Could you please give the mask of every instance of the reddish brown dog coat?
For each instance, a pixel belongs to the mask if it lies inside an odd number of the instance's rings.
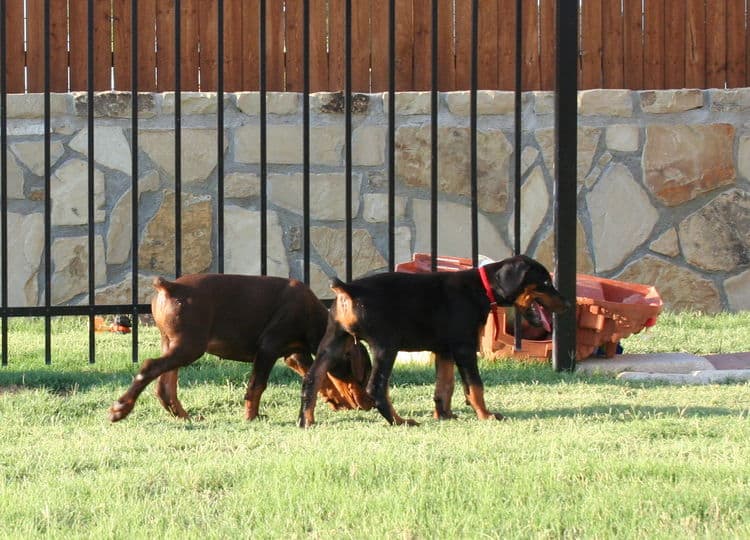
[[[384,273],[356,280],[347,284],[335,279],[331,286],[337,296],[330,312],[328,325],[312,367],[304,378],[299,424],[303,428],[314,424],[315,393],[324,380],[326,371],[344,360],[347,344],[352,337],[368,342],[373,359],[367,392],[384,418],[391,424],[414,423],[397,415],[388,396],[388,386],[397,351],[433,351],[436,356],[437,381],[434,398],[436,418],[452,418],[453,366],[457,367],[462,380],[466,399],[480,418],[503,418],[500,414],[490,412],[485,405],[483,385],[477,366],[478,337],[490,311],[490,295],[502,306],[515,306],[532,325],[539,326],[543,321],[541,306],[552,312],[562,312],[569,306],[552,284],[549,272],[539,263],[528,257],[518,256],[484,266],[486,289],[478,269],[453,272],[420,274],[400,273]]]
[[[276,359],[282,357],[291,369],[304,376],[312,363],[312,357],[325,331],[328,311],[319,299],[302,282],[276,277],[215,274],[195,274],[181,277],[171,282],[159,277],[154,280],[155,294],[151,302],[153,316],[161,334],[162,357],[145,360],[131,386],[110,408],[110,420],[114,422],[125,418],[131,411],[139,395],[150,382],[158,377],[156,393],[163,407],[178,418],[189,417],[177,397],[178,368],[191,364],[206,352],[223,358],[254,363],[245,398],[245,416],[249,421],[257,417],[260,399]],[[370,363],[367,351],[352,340],[345,347],[346,360],[328,376],[321,386],[320,393],[333,408],[369,408],[370,402],[363,389],[363,383],[369,375]]]

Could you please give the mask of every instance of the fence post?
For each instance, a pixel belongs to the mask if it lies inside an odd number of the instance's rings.
[[[555,257],[556,262],[555,277],[556,285],[563,296],[571,301],[573,308],[562,314],[556,314],[553,336],[554,343],[552,364],[555,371],[572,370],[575,366],[576,328],[575,305],[576,279],[577,161],[577,68],[570,68],[578,65],[577,26],[578,8],[577,3],[563,0],[557,0],[557,45],[555,110],[556,136],[555,163],[556,176],[554,188],[555,194]]]

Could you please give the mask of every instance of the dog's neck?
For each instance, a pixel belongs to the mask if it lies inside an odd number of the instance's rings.
[[[493,307],[497,305],[497,301],[493,290],[486,272],[486,267],[480,266],[478,269],[481,281],[484,288],[485,293],[490,303]]]

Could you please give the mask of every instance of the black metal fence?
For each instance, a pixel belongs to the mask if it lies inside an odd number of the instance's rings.
[[[2,317],[2,366],[8,365],[8,321],[10,317],[43,317],[45,321],[45,363],[51,363],[52,316],[89,316],[89,362],[95,362],[94,316],[110,314],[132,314],[132,360],[138,362],[138,315],[150,313],[150,305],[139,304],[138,273],[138,151],[132,151],[132,195],[131,304],[98,306],[95,302],[94,181],[94,60],[93,40],[89,39],[87,100],[88,108],[88,301],[87,305],[63,306],[51,305],[51,205],[50,6],[50,0],[44,0],[44,202],[43,305],[36,307],[11,307],[8,301],[8,233],[8,181],[7,160],[3,158],[0,173],[1,234],[0,238]],[[577,72],[578,42],[578,3],[558,0],[556,8],[557,87],[555,108],[556,120],[555,189],[555,278],[561,293],[570,298],[575,297],[576,201]],[[260,102],[260,215],[261,274],[267,271],[267,230],[268,192],[267,127],[266,0],[260,0],[258,18]],[[346,280],[352,279],[352,38],[351,0],[347,0],[343,24],[345,36],[344,94],[345,104],[346,237]],[[432,0],[431,21],[431,250],[434,266],[438,255],[438,49],[438,22],[441,16],[438,0]],[[478,259],[477,118],[478,75],[481,69],[477,53],[479,0],[472,0],[470,7],[472,16],[470,112],[471,214],[471,254],[475,266]],[[181,11],[180,0],[174,0],[175,101],[174,118],[175,146],[175,274],[180,275],[182,270],[181,213],[181,104],[180,73]],[[306,47],[303,57],[303,176],[303,280],[310,281],[310,60]],[[523,1],[516,0],[516,44],[515,187],[515,253],[520,252],[521,194],[521,69]],[[217,61],[217,103],[218,194],[217,239],[218,272],[224,271],[224,111],[224,73],[222,61]],[[395,268],[395,107],[388,108],[388,270]],[[558,370],[571,368],[574,362],[575,338],[575,313],[555,317],[553,367]],[[0,4],[0,155],[8,156],[7,89],[6,4],[4,0]],[[132,148],[138,149],[138,32],[135,26],[131,34],[132,124]],[[396,48],[395,43],[395,0],[382,3],[389,11],[389,103],[395,103]],[[224,1],[217,0],[217,55],[220,60],[224,53]],[[303,20],[303,42],[308,43],[310,36],[310,1],[304,1]],[[88,0],[87,25],[90,36],[94,30],[94,0]],[[133,0],[130,7],[133,24],[138,22],[138,0]]]

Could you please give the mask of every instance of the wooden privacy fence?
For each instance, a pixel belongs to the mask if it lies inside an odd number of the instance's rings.
[[[577,68],[580,88],[623,88],[738,87],[750,85],[750,66],[747,0],[582,0],[580,15],[580,54]],[[90,34],[94,44],[94,86],[96,90],[131,90],[132,0],[94,0],[94,29],[88,29],[87,0],[50,0],[50,88],[54,93],[87,89],[87,47]],[[9,92],[40,92],[44,90],[44,0],[4,0],[7,25],[7,83]],[[389,2],[385,0],[351,0],[351,39],[352,91],[387,91],[389,67]],[[218,35],[218,0],[181,0],[180,5],[180,52],[181,90],[217,90]],[[137,40],[139,90],[166,91],[175,89],[175,0],[138,0]],[[303,87],[303,0],[267,0],[266,5],[266,89],[273,91],[301,91]],[[478,0],[478,88],[510,90],[514,87],[516,0]],[[431,89],[431,43],[433,0],[395,0],[395,70],[397,91]],[[336,91],[344,89],[345,41],[345,0],[309,0],[309,91]],[[258,90],[260,69],[259,18],[260,0],[224,0],[224,91]],[[438,0],[439,89],[445,91],[471,88],[472,0]],[[555,73],[554,0],[523,0],[523,85],[525,90],[553,90]]]

